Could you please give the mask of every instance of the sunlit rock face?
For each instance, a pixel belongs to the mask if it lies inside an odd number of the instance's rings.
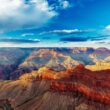
[[[20,76],[19,80],[13,81],[0,81],[0,99],[9,99],[12,107],[16,110],[36,110],[37,108],[41,110],[51,110],[49,109],[56,110],[69,110],[67,109],[74,110],[109,110],[110,106],[110,94],[109,96],[110,88],[109,84],[110,74],[110,70],[106,70],[102,71],[94,72],[90,70],[86,69],[84,65],[81,64],[70,70],[66,70],[62,72],[55,71],[46,67],[43,67],[38,70],[35,70],[30,73],[25,74]]]
[[[105,48],[100,48],[96,49],[92,48],[23,48],[0,48],[0,79],[18,79],[22,74],[29,73],[34,70],[37,70],[43,67],[46,67],[55,71],[64,71],[68,69],[72,69],[76,67],[77,65],[81,64],[85,65],[86,68],[91,70],[94,71],[110,69],[109,62],[110,64],[110,50],[109,50]]]
[[[74,60],[71,56],[67,55],[57,51],[58,50],[50,49],[40,49],[39,51],[35,51],[27,58],[28,59],[19,66],[24,67],[28,66],[32,67],[36,67],[39,68],[45,66],[53,69],[57,71],[65,70],[67,68],[71,68],[79,64],[79,61]]]
[[[110,103],[110,94],[109,96],[110,88],[109,84],[110,74],[110,70],[106,70],[94,72],[84,68],[82,65],[80,65],[76,67],[73,71],[73,73],[69,74],[69,77],[66,77],[57,81],[53,81],[50,86],[53,91],[58,91],[62,93],[63,92],[72,92],[76,91],[81,93],[89,99],[102,103],[107,104],[109,105]]]
[[[104,51],[104,52],[107,51],[104,56],[105,58],[105,55],[108,56],[109,50],[101,49],[85,48],[47,48],[49,49],[45,48],[47,49],[41,49],[33,51],[30,55],[20,66],[21,67],[34,67],[39,68],[45,66],[53,69],[57,71],[65,70],[65,69],[69,68],[69,69],[74,67],[81,63],[81,64],[90,65],[95,64],[96,60],[100,59],[96,57],[99,53],[99,58],[101,55],[100,53]]]
[[[102,61],[97,61],[95,65],[87,65],[86,68],[91,70],[94,71],[105,70],[110,69],[110,62]]]
[[[0,99],[2,104],[5,99],[9,101],[11,106],[9,106],[15,110],[47,110],[110,110],[110,84],[109,86],[110,80],[110,63],[109,59],[110,55],[110,50],[103,48],[96,49],[90,48],[44,48],[46,49],[41,48],[25,49],[15,48],[13,49],[4,49],[0,51],[0,80],[0,94]],[[4,79],[11,79],[9,80],[2,80]]]

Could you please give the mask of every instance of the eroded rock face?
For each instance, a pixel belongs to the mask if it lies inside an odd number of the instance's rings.
[[[31,55],[19,66],[22,67],[35,67],[39,69],[40,68],[44,66],[54,69],[56,71],[61,71],[67,69],[67,68],[71,68],[79,64],[79,61],[74,60],[70,55],[65,54],[62,52],[58,52],[56,48],[56,50],[54,49],[41,49],[37,51],[33,51]]]
[[[66,77],[58,81],[55,81],[51,83],[51,89],[57,91],[66,91],[68,92],[77,91],[81,93],[92,100],[97,101],[101,103],[110,104],[110,93],[109,95],[110,89],[109,83],[110,75],[110,70],[103,71],[93,72],[84,68],[84,67],[80,65],[78,66],[74,69],[73,74],[69,74],[71,75],[68,77]]]
[[[6,72],[9,76],[7,77],[12,80],[2,80],[0,82],[0,100],[10,99],[10,101],[12,109],[17,110],[110,110],[110,81],[109,58],[110,52],[108,49],[102,48],[97,49],[87,48],[61,49],[55,48],[57,49],[43,49],[33,50],[29,51],[28,55],[24,54],[25,52],[21,51],[21,49],[17,51],[22,54],[17,56],[12,57],[13,53],[9,55],[9,57],[7,53],[5,57],[2,56],[3,53],[5,55],[3,50],[0,54],[1,54],[0,59],[3,58],[6,60],[1,60],[0,64],[5,64],[5,67],[4,65],[0,66],[0,79],[4,79],[4,75],[6,79],[7,79],[4,73],[6,67]],[[101,68],[100,71],[90,71],[93,69],[85,68],[88,63],[91,67],[93,64],[96,65],[98,61],[100,62],[101,59],[102,63],[99,63],[98,62],[98,67],[96,67],[96,69]],[[16,61],[20,60],[19,64],[17,63],[16,67],[12,68],[12,65],[8,65],[9,64],[12,59],[13,61],[12,63],[15,67]],[[102,67],[102,66],[107,67],[104,71]],[[9,51],[10,54],[13,51],[7,50],[4,52]],[[16,55],[17,53],[16,48],[15,51]],[[4,108],[0,108],[0,110],[2,109]],[[102,61],[104,60],[105,62]]]
[[[86,68],[92,70],[93,71],[97,71],[110,69],[110,62],[106,61],[97,61],[95,65],[87,65]]]
[[[15,70],[17,70],[18,67],[20,63],[24,61],[24,60],[28,55],[30,51],[31,50],[27,50],[26,48],[26,50],[19,48],[0,48],[0,79],[9,80],[12,74]]]
[[[110,69],[110,63],[109,58],[110,54],[110,50],[109,50],[105,48],[100,48],[96,49],[92,48],[35,48],[31,49],[27,48],[23,49],[19,48],[0,48],[0,79],[8,80],[10,79],[14,80],[19,78],[22,74],[29,73],[34,70],[37,70],[45,66],[56,71],[64,71],[64,70],[73,68],[80,64],[80,63],[85,65],[88,69],[96,71],[101,70],[103,70]]]
[[[28,74],[23,76],[23,78],[19,78],[19,80],[13,81],[1,81],[0,84],[0,99],[4,99],[3,98],[12,100],[12,105],[13,103],[14,110],[63,110],[110,110],[110,87],[109,82],[110,76],[110,72],[109,70],[96,72],[93,72],[87,69],[85,69],[84,65],[78,65],[75,69],[66,71],[63,71],[62,75],[57,79],[50,79],[46,77],[39,77],[37,76],[37,72]],[[48,70],[47,68],[43,68],[43,70],[47,70],[49,72],[53,72],[53,70]],[[31,74],[32,74],[36,75],[32,78]],[[54,75],[58,73],[53,74]],[[41,70],[40,73],[42,72]],[[61,76],[64,75],[63,77]],[[37,79],[40,78],[39,80]]]
[[[14,109],[11,104],[11,102],[7,99],[4,99],[0,100],[0,110],[14,110]]]

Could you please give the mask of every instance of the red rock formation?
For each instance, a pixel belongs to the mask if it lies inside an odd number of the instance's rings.
[[[51,89],[57,91],[66,91],[68,92],[73,91],[77,91],[85,95],[86,97],[91,99],[92,100],[102,102],[100,103],[110,104],[110,84],[109,86],[110,78],[110,70],[95,72],[93,72],[89,70],[85,69],[83,65],[78,65],[80,66],[77,66],[75,70],[74,70],[72,75],[71,73],[69,77],[62,78],[64,79],[61,78],[60,80],[52,82],[50,88]]]
[[[78,103],[79,106],[85,107],[88,109],[81,109],[83,108],[77,110],[98,110],[100,109],[96,109],[96,106],[102,110],[110,110],[105,108],[110,107],[110,83],[109,85],[110,79],[110,70],[99,71],[97,72],[93,72],[87,69],[85,69],[83,65],[78,65],[75,69],[71,70],[64,71],[58,72],[51,70],[47,68],[43,68],[39,71],[40,70],[31,72],[33,73],[22,75],[17,81],[1,82],[2,84],[0,92],[0,98],[8,98],[10,97],[15,100],[15,107],[19,110],[34,110],[39,107],[39,103],[41,108],[40,110],[50,110],[54,107],[56,107],[57,108],[53,110],[67,110],[68,104],[72,106],[72,110],[78,106],[73,104]],[[58,107],[61,103],[62,108]],[[79,94],[74,96],[73,94]],[[104,107],[102,109],[100,105]],[[72,101],[76,100],[75,101],[75,102]],[[92,105],[89,104],[93,103],[92,104]],[[29,80],[26,79],[31,79]]]
[[[52,90],[63,91],[61,92],[65,91],[70,92],[74,91],[72,92],[77,91],[83,94],[88,98],[93,99],[91,100],[102,102],[100,103],[110,104],[110,94],[109,93],[105,93],[103,94],[101,90],[101,92],[95,91],[97,90],[89,89],[91,88],[81,84],[74,84],[70,83],[70,84],[55,82],[52,82],[51,86],[50,87]]]

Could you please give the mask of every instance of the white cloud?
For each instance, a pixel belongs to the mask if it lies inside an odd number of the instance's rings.
[[[39,27],[43,25],[49,21],[50,19],[56,15],[58,14],[53,10],[53,9],[50,5],[49,7],[47,0],[31,0],[27,1],[27,4],[25,0],[0,0],[1,4],[0,2],[0,30],[8,30],[17,29],[33,27]]]
[[[70,0],[56,0],[55,3],[54,1],[52,5],[54,9],[58,11],[58,10],[62,10],[67,9],[73,6],[72,5],[69,1]]]
[[[110,25],[108,25],[104,28],[107,30],[110,30]]]
[[[70,29],[64,29],[62,30],[54,30],[46,32],[44,32],[40,33],[40,35],[44,34],[55,33],[61,33],[68,34],[77,33],[88,32],[92,32],[94,30],[85,30],[73,29],[68,30]]]
[[[69,1],[65,0],[59,0],[60,6],[64,9],[68,8],[69,6],[70,8],[70,4]]]
[[[63,29],[65,30],[54,30],[49,32],[58,33],[73,33],[80,32],[82,31],[77,29],[69,30]]]
[[[24,37],[29,36],[33,36],[35,34],[33,33],[25,33],[20,36]]]

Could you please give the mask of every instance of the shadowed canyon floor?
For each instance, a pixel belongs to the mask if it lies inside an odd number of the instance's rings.
[[[26,50],[16,48],[19,50],[14,49],[19,53],[16,58],[14,56],[14,60],[11,55],[9,56],[4,54],[5,60],[1,59],[4,52],[2,52],[4,49],[2,50],[1,51],[0,55],[1,65],[5,65],[5,66],[9,65],[11,60],[13,60],[13,62],[12,63],[17,65],[15,69],[12,71],[5,70],[5,76],[4,73],[4,69],[3,67],[1,72],[0,89],[0,110],[56,110],[110,110],[110,77],[109,60],[110,52],[108,49],[102,48],[98,49],[88,48],[77,48],[69,49],[65,48],[43,49],[32,49]],[[4,77],[8,75],[8,79],[7,81]],[[10,49],[5,49],[5,52],[7,51],[10,52]],[[19,59],[21,59],[19,63],[17,62],[19,57]],[[19,56],[20,53],[24,53],[22,54]]]

